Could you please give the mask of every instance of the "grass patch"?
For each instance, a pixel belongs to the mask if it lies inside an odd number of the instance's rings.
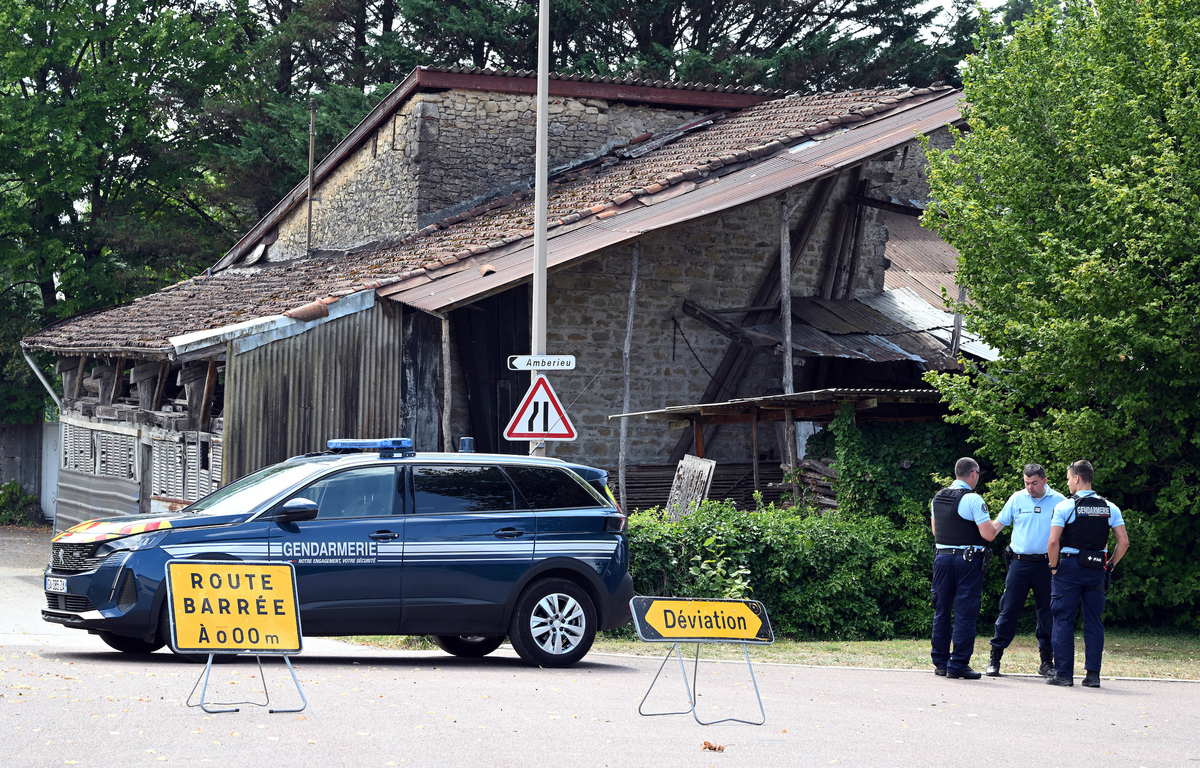
[[[1200,636],[1175,630],[1135,630],[1118,628],[1107,630],[1102,676],[1200,680]],[[931,669],[928,639],[913,639],[878,641],[804,641],[780,639],[770,646],[750,647],[752,658],[757,661],[824,666],[857,667],[896,669]],[[1018,635],[1003,657],[1002,672],[1036,673],[1041,661],[1033,635]],[[631,639],[600,635],[596,639],[591,651],[662,658],[670,645],[646,643]],[[393,650],[422,651],[439,650],[426,636],[355,636],[339,638],[347,642]],[[701,649],[702,659],[742,659],[741,645],[708,645]],[[972,665],[981,671],[988,661],[988,637],[979,637]],[[1082,676],[1083,650],[1082,633],[1076,633],[1076,674]],[[684,653],[694,653],[692,646],[684,646]]]
[[[1107,629],[1102,671],[1102,676],[1189,679],[1200,680],[1200,636],[1171,630],[1135,630]],[[761,661],[810,665],[904,669],[931,669],[929,639],[915,639],[876,641],[804,641],[779,639],[772,646],[751,647],[752,658]],[[1002,672],[1036,673],[1040,664],[1036,640],[1032,635],[1018,635],[1004,654]],[[669,646],[608,637],[598,637],[592,651],[662,657]],[[742,659],[741,645],[710,645],[701,649],[701,658]],[[986,666],[990,651],[987,637],[978,637],[972,666],[981,671]],[[1082,675],[1084,645],[1081,632],[1076,632],[1076,675]],[[690,646],[684,650],[695,652]]]

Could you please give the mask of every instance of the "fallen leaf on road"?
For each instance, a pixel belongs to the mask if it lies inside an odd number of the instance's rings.
[[[706,750],[718,752],[723,752],[725,748],[724,745],[718,744],[714,744],[708,741],[703,741],[702,751]]]

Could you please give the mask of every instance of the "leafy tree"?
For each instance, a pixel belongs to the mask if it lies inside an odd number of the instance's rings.
[[[1015,474],[1028,461],[1041,461],[1061,487],[1066,463],[1085,456],[1097,466],[1096,488],[1124,508],[1133,548],[1121,565],[1110,609],[1119,619],[1200,626],[1200,525],[1200,227],[1200,12],[1190,0],[1069,0],[1062,9],[1046,6],[1016,25],[1009,40],[991,20],[983,24],[980,53],[967,61],[964,77],[969,131],[960,134],[952,151],[930,153],[930,181],[937,206],[923,220],[960,251],[959,281],[969,288],[971,303],[962,308],[969,326],[1002,354],[969,376],[929,375],[955,410],[955,421],[970,426],[986,455]]]
[[[957,78],[956,65],[969,50],[976,19],[968,0],[953,0],[946,21],[939,24],[940,7],[926,7],[918,0],[650,0],[638,3],[557,0],[551,4],[552,67],[561,71],[606,75],[633,73],[647,78],[812,90],[897,84],[918,84]],[[399,8],[413,42],[408,51],[423,53],[431,63],[443,65],[494,66],[531,69],[536,67],[536,0],[399,0]]]

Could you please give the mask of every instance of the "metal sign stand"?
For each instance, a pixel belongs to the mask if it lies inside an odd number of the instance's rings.
[[[264,707],[269,707],[270,697],[266,682],[261,659],[261,655],[254,655],[257,661],[266,701],[261,703],[250,701],[224,702],[206,702],[207,687],[215,654],[209,654],[206,666],[190,692],[186,703],[188,707],[199,707],[205,712],[211,714],[237,712],[241,710],[233,705],[248,705]],[[293,713],[303,711],[307,706],[307,699],[299,683],[293,666],[288,655],[283,655],[283,659],[291,674],[294,683],[302,701],[302,706],[298,708],[278,709],[268,709],[268,713]],[[195,703],[191,702],[196,690],[202,683],[200,700]],[[221,708],[217,709],[208,707],[210,704]]]
[[[643,716],[660,716],[686,714],[691,713],[698,724],[711,725],[726,722],[738,722],[751,725],[762,725],[766,723],[765,710],[757,684],[746,643],[741,643],[760,710],[761,719],[757,722],[739,718],[731,717],[708,721],[700,720],[696,709],[698,694],[698,662],[701,642],[697,642],[693,673],[690,685],[684,663],[679,648],[680,643],[676,642],[672,645],[639,705],[638,713]],[[644,702],[649,696],[672,654],[678,659],[690,705],[689,709],[670,712],[643,712]]]

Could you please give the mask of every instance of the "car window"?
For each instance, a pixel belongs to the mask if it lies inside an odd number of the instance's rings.
[[[318,503],[318,519],[370,517],[391,515],[396,497],[395,467],[389,465],[354,469],[332,475],[322,479],[293,494],[293,498],[305,498]]]
[[[515,508],[515,496],[512,486],[504,475],[495,466],[417,466],[413,472],[414,510],[416,514],[453,514],[488,511],[509,511]]]
[[[593,508],[607,505],[593,497],[591,492],[570,475],[562,470],[552,468],[511,466],[504,468],[533,510],[548,509]]]
[[[283,463],[270,466],[225,486],[184,509],[187,513],[208,514],[222,514],[253,511],[257,507],[313,475],[324,471],[325,467],[315,463]]]

